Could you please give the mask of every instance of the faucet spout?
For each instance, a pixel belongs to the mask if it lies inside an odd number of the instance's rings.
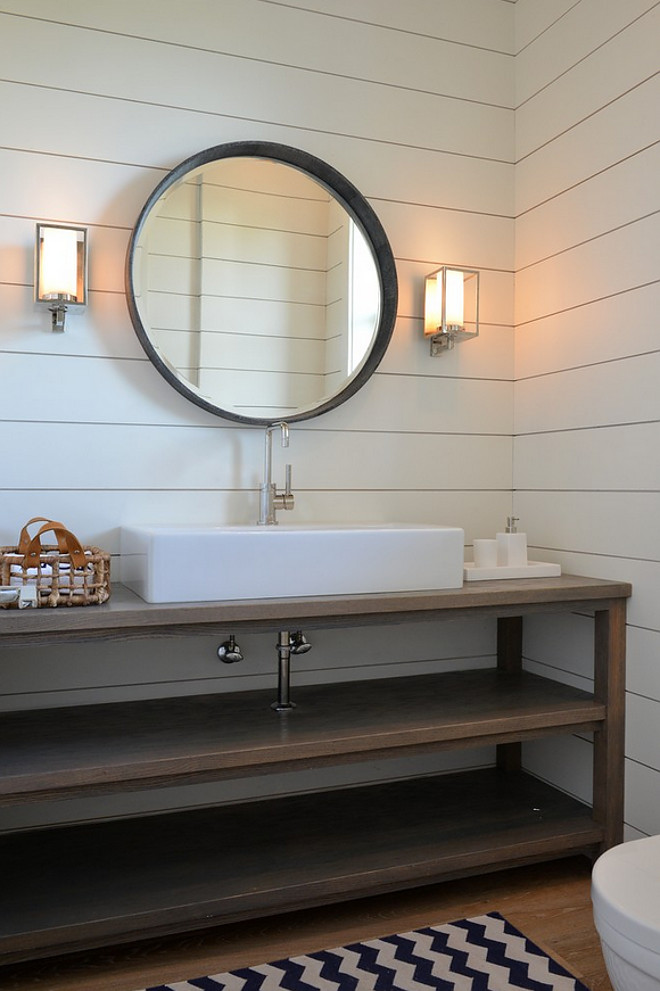
[[[260,513],[258,525],[277,525],[276,509],[290,510],[294,508],[294,497],[291,486],[291,464],[286,465],[285,488],[283,492],[278,492],[276,486],[272,481],[272,432],[279,427],[281,434],[281,445],[284,449],[289,446],[289,426],[285,421],[266,426],[265,435],[264,458],[264,471],[263,480],[260,490]]]

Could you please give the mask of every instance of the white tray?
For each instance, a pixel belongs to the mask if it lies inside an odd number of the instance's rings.
[[[476,567],[473,562],[466,562],[464,566],[464,580],[468,581],[525,578],[557,577],[561,575],[561,566],[557,564],[532,561],[528,561],[527,565],[523,566],[482,568]]]

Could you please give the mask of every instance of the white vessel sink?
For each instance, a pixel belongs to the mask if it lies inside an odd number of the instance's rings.
[[[126,526],[121,530],[122,581],[148,602],[183,602],[422,590],[462,587],[463,580],[464,534],[461,528],[426,525],[279,525],[271,526],[232,526],[224,527]]]

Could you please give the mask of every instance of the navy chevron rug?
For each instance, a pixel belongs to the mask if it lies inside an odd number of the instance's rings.
[[[149,988],[142,991],[429,991],[588,991],[585,985],[528,939],[497,912],[478,917],[299,956],[219,974]]]

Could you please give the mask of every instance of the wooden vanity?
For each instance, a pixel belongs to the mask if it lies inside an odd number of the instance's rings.
[[[294,711],[272,713],[272,690],[114,703],[4,714],[0,733],[1,805],[152,788],[496,744],[496,767],[402,780],[139,817],[14,832],[0,837],[0,953],[6,962],[194,929],[582,852],[592,856],[622,839],[625,621],[629,584],[566,576],[560,578],[471,583],[461,589],[432,592],[150,606],[119,585],[107,605],[75,609],[0,610],[0,645],[94,642],[212,632],[220,641],[243,631],[409,624],[421,621],[491,616],[497,618],[497,668],[308,687],[296,686]],[[594,690],[592,694],[522,671],[523,616],[564,611],[594,614]],[[521,741],[579,731],[594,731],[594,801],[592,809],[521,770]]]

